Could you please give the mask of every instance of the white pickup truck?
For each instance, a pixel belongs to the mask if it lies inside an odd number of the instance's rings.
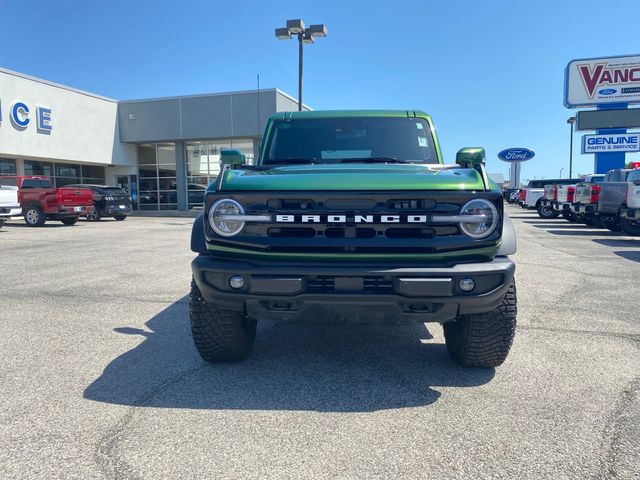
[[[573,185],[580,181],[580,179],[548,179],[531,181],[526,188],[527,191],[525,195],[526,200],[526,207],[523,203],[523,208],[535,208],[541,218],[546,219],[556,218],[561,213],[553,209],[551,202],[553,198],[545,195],[545,192],[553,192],[554,185]],[[532,189],[528,186],[533,184]]]
[[[597,216],[598,201],[601,188],[600,184],[604,182],[605,178],[604,174],[586,175],[583,180],[576,185],[573,202],[570,207],[572,212],[574,213],[579,221],[589,226],[601,227],[602,226]]]
[[[21,215],[21,207],[18,201],[18,186],[11,184],[11,179],[2,179],[0,182],[0,229],[11,216],[17,216]]]
[[[627,181],[626,204],[620,209],[620,220],[621,226],[625,232],[634,235],[640,235],[640,169],[636,169],[628,173]]]

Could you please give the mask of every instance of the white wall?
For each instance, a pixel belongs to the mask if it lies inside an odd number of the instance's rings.
[[[115,101],[78,91],[6,70],[0,68],[0,105],[2,122],[0,124],[0,157],[26,157],[109,165],[136,165],[136,157],[135,146],[119,143],[117,123],[117,105]],[[10,120],[12,104],[18,101],[25,103],[30,109],[29,116],[30,122],[25,130],[16,129]],[[39,106],[50,108],[52,129],[49,134],[39,133],[36,108]]]

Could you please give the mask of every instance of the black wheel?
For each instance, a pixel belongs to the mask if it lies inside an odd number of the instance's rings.
[[[536,208],[539,216],[544,219],[550,219],[558,217],[559,214],[553,209],[549,206],[544,206],[540,203],[539,203]]]
[[[257,322],[253,319],[248,318],[244,313],[240,312],[219,309],[214,305],[206,302],[194,281],[192,280],[189,306],[192,335],[197,351],[203,359],[209,362],[223,362],[238,361],[247,357],[251,351],[255,340]]]
[[[509,288],[502,300],[501,305],[489,313],[468,315],[459,317],[456,321],[448,322],[443,325],[447,349],[451,357],[458,363],[464,366],[490,368],[499,366],[504,362],[511,348],[516,329],[517,303],[515,281]]]
[[[573,223],[577,222],[577,218],[575,214],[573,212],[563,211],[562,213],[562,217],[568,221],[572,223]]]
[[[607,229],[613,232],[619,232],[622,230],[619,222],[616,218],[616,220],[601,219],[603,226]]]
[[[39,227],[44,225],[46,221],[46,217],[42,211],[38,206],[31,206],[27,207],[23,214],[24,220],[27,225],[33,227]]]
[[[97,208],[94,208],[91,213],[87,214],[86,217],[87,221],[90,221],[95,222],[100,221],[101,217],[99,211],[98,212]]]
[[[75,225],[78,221],[78,217],[69,217],[61,219],[61,221],[64,225],[69,226]]]
[[[4,218],[0,218],[0,227],[1,229],[4,225],[6,221]]]
[[[629,235],[636,236],[640,236],[640,222],[621,217],[620,220],[620,226],[622,231]]]
[[[580,217],[580,221],[584,223],[585,225],[590,226],[594,226],[594,222],[592,218],[584,215],[583,215]]]
[[[119,221],[123,221],[127,218],[126,215],[117,215],[113,217],[115,218],[115,220]]]

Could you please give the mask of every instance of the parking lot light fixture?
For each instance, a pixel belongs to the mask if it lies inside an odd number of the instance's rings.
[[[286,27],[292,35],[295,34],[303,33],[305,29],[305,26],[303,20],[299,19],[294,19],[292,20],[287,20],[286,23]]]
[[[275,32],[276,37],[280,40],[288,40],[292,38],[292,36],[290,32],[287,28],[276,28]]]
[[[298,80],[298,111],[302,111],[302,84],[303,62],[303,45],[307,45],[315,43],[315,38],[322,38],[327,36],[327,27],[323,24],[314,24],[305,29],[305,25],[302,19],[286,20],[286,27],[282,28],[275,28],[275,37],[280,40],[288,40],[297,35],[299,46],[298,51],[299,57]]]
[[[307,30],[310,34],[312,36],[315,38],[319,38],[326,37],[327,35],[327,29],[325,25],[323,24],[314,24],[316,25],[311,25]]]

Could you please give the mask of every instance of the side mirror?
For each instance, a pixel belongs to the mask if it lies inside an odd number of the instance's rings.
[[[226,149],[221,151],[220,156],[220,165],[245,165],[245,155],[238,150],[234,149]]]
[[[481,147],[467,147],[459,150],[456,155],[456,163],[461,166],[469,168],[479,164],[484,164],[485,160],[485,149]]]

